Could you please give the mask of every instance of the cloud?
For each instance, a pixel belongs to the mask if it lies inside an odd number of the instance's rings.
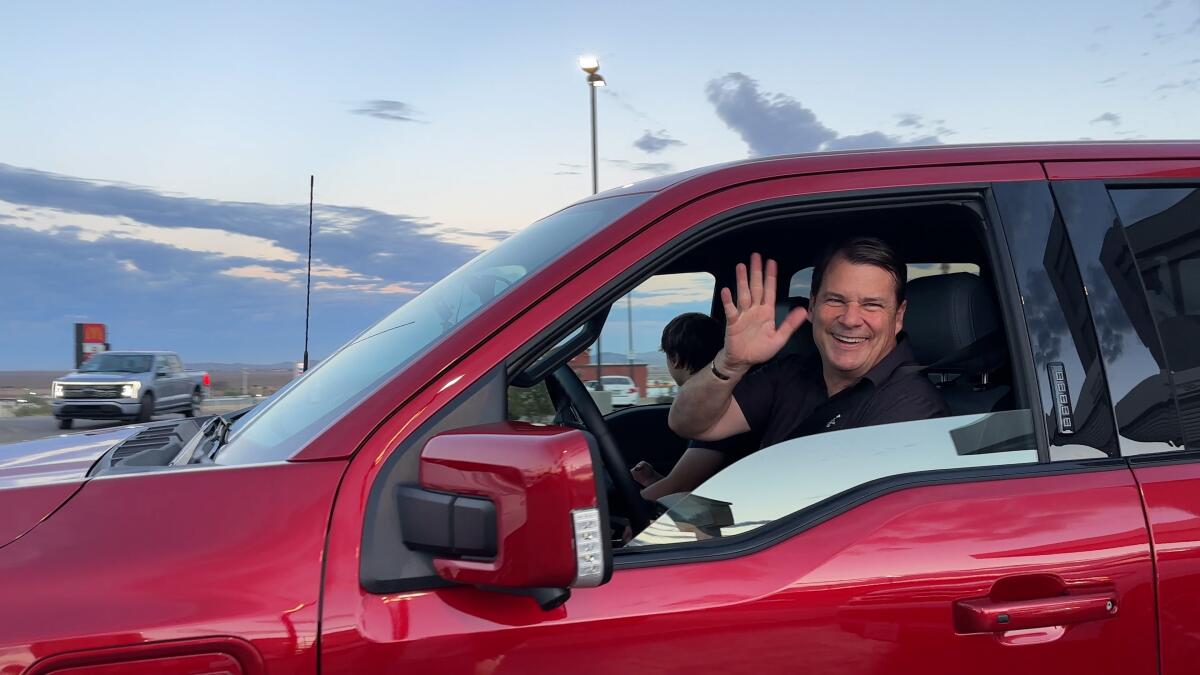
[[[664,162],[634,162],[626,160],[616,159],[605,159],[605,161],[611,165],[634,171],[652,173],[656,175],[661,175],[669,173],[674,169],[673,164]]]
[[[879,148],[907,145],[935,145],[941,142],[937,136],[922,136],[902,141],[896,137],[876,131],[861,134],[845,136],[840,136],[825,143],[821,150],[853,150]]]
[[[1117,126],[1121,124],[1121,118],[1119,114],[1111,112],[1106,112],[1089,121],[1091,124],[1104,123],[1108,123],[1113,126]]]
[[[560,162],[557,166],[559,167],[558,170],[554,171],[552,175],[579,175],[586,166],[577,164],[565,163]]]
[[[280,247],[276,242],[260,237],[201,227],[162,227],[141,223],[130,218],[84,214],[47,208],[17,208],[11,204],[0,202],[0,215],[6,216],[5,221],[8,225],[54,234],[68,234],[84,241],[94,242],[103,238],[130,239],[162,244],[184,250],[226,257],[245,257],[263,260],[296,261],[300,257],[297,252]]]
[[[714,279],[710,273],[687,273],[656,275],[640,285],[632,292],[632,303],[634,308],[667,307],[690,304],[704,307],[712,302]]]
[[[646,122],[657,124],[651,117],[633,105],[624,97],[610,87],[603,87],[598,89],[604,96],[610,99],[620,107],[624,109],[636,117]]]
[[[719,118],[731,129],[738,133],[747,144],[751,155],[768,155],[842,149],[855,149],[934,144],[941,142],[937,135],[926,135],[915,138],[904,138],[876,131],[844,136],[822,123],[812,111],[787,94],[761,92],[757,81],[744,74],[735,72],[709,81],[706,87],[707,98],[714,107]]]
[[[804,152],[820,149],[825,143],[838,137],[838,133],[822,124],[813,112],[791,97],[781,94],[767,94],[760,92],[757,81],[741,73],[734,72],[709,81],[706,87],[707,100],[715,107],[718,117],[729,127],[739,133],[754,155],[765,155],[792,152]]]
[[[659,153],[672,146],[683,146],[687,144],[669,136],[665,130],[660,130],[656,133],[646,129],[644,134],[639,138],[633,142],[634,146],[648,153],[653,154]]]
[[[1164,83],[1157,86],[1154,91],[1160,93],[1159,100],[1167,98],[1172,93],[1176,91],[1200,91],[1200,78],[1187,78],[1177,81]]]
[[[415,117],[417,111],[410,105],[400,101],[379,99],[364,102],[360,107],[349,111],[353,114],[363,115],[391,121],[422,123],[427,123]]]
[[[913,113],[904,113],[897,116],[899,119],[896,126],[907,127],[921,128],[925,125],[921,116]]]
[[[116,347],[177,349],[187,360],[273,362],[292,358],[302,350],[308,206],[216,201],[161,193],[148,188],[93,181],[0,165],[0,251],[13,252],[0,267],[0,331],[11,338],[0,352],[0,368],[51,369],[68,367],[71,324],[80,317],[109,324]],[[314,208],[312,330],[310,352],[326,354],[508,233],[504,232],[469,233],[419,219],[362,208],[320,204]],[[469,235],[477,245],[462,243]]]

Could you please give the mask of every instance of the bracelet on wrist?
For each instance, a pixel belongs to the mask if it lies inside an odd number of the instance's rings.
[[[714,376],[721,380],[726,381],[730,380],[731,376],[727,374],[721,372],[717,367],[715,359],[711,362],[711,371]]]

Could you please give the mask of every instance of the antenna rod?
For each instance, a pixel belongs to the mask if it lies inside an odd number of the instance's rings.
[[[313,207],[313,199],[315,179],[315,175],[310,175],[310,202],[308,236],[308,258],[306,282],[306,297],[305,330],[303,362],[303,372],[307,372],[309,368],[309,354],[308,350],[311,282],[312,239]]]

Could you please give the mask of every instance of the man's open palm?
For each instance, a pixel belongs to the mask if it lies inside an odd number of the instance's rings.
[[[738,263],[736,270],[737,297],[736,304],[729,288],[722,288],[721,295],[726,317],[726,331],[724,351],[725,366],[737,368],[746,367],[765,362],[779,352],[793,334],[807,320],[808,312],[803,308],[794,308],[777,327],[775,321],[775,307],[777,276],[777,266],[774,260],[767,260],[765,275],[760,254],[753,252],[748,270],[746,264]]]

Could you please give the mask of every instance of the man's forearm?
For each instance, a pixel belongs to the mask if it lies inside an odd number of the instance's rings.
[[[682,387],[670,410],[668,422],[671,429],[677,434],[685,438],[711,440],[706,433],[718,426],[730,407],[734,388],[748,369],[726,365],[723,360],[723,353],[719,353],[715,361],[717,369],[729,379],[722,379],[713,373],[710,365],[695,373]]]

